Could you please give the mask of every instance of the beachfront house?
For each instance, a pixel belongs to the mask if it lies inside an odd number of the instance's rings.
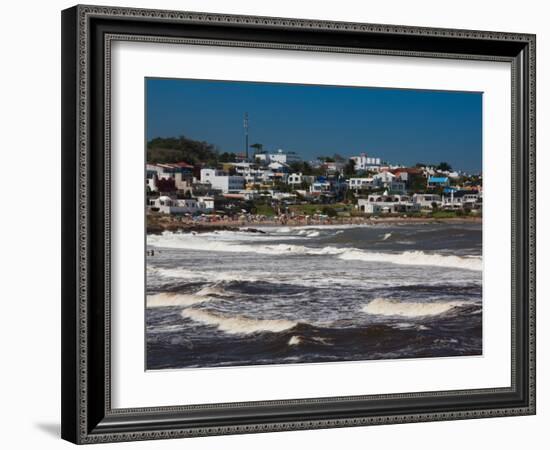
[[[215,208],[214,199],[213,197],[205,196],[200,196],[202,197],[197,197],[197,207],[201,212],[208,213],[213,212]]]
[[[445,209],[465,209],[463,208],[475,209],[480,207],[481,201],[479,193],[475,191],[462,190],[458,190],[450,188],[444,191],[442,199],[442,207]]]
[[[197,200],[193,199],[179,199],[168,196],[160,196],[153,199],[148,199],[148,210],[169,214],[193,214],[199,211]]]
[[[362,212],[369,214],[386,214],[397,213],[416,212],[420,211],[420,204],[414,203],[408,195],[391,195],[386,192],[382,195],[376,194],[369,195],[367,199],[359,199],[358,201],[357,208]]]
[[[412,198],[413,203],[419,204],[421,209],[433,209],[434,204],[439,207],[442,203],[441,195],[422,193],[424,194],[415,193]]]

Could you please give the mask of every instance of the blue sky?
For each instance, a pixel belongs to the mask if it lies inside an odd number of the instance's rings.
[[[391,163],[411,165],[419,162],[430,163],[449,162],[453,168],[473,172],[481,172],[482,158],[482,97],[481,93],[286,84],[147,78],[146,83],[146,139],[184,135],[191,139],[207,141],[218,146],[221,151],[240,152],[244,151],[243,114],[249,112],[249,144],[262,143],[266,150],[284,149],[297,152],[305,160],[337,153],[347,157],[363,152]]]

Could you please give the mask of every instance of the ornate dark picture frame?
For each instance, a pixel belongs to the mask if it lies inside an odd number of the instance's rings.
[[[242,16],[90,6],[77,6],[62,11],[62,437],[75,444],[352,426],[535,414],[535,35],[522,34]],[[110,45],[115,40],[134,40],[153,42],[283,49],[324,52],[341,52],[510,62],[512,69],[512,299],[511,386],[503,388],[341,397],[204,405],[119,409],[111,408],[110,302]]]

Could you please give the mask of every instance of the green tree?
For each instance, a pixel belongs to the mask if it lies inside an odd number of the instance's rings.
[[[414,193],[416,193],[425,192],[426,188],[426,179],[424,176],[420,175],[411,175],[410,187],[410,191]]]
[[[357,170],[355,168],[356,164],[355,160],[351,159],[350,158],[344,167],[344,175],[349,177],[355,175],[356,171]]]
[[[304,175],[311,175],[313,174],[313,170],[311,166],[308,162],[304,161],[294,161],[296,162],[290,162],[289,167],[292,173],[301,173]]]
[[[336,211],[333,207],[325,206],[322,209],[322,214],[326,215],[330,217],[334,217],[337,216],[337,212]]]
[[[221,154],[220,153],[218,160],[218,162],[222,163],[227,162],[235,162],[236,156],[236,154],[232,152],[231,153],[225,152]]]
[[[219,155],[218,149],[212,144],[202,141],[191,140],[183,135],[179,137],[174,137],[162,138],[158,137],[151,140],[147,143],[147,163],[171,163],[183,161],[192,164],[202,163],[215,165],[218,161]]]
[[[441,162],[436,168],[437,170],[444,171],[451,171],[452,169],[451,165],[446,162]]]
[[[258,153],[262,153],[263,148],[263,144],[259,143],[255,143],[255,144],[250,145],[250,148],[254,149],[254,155]]]

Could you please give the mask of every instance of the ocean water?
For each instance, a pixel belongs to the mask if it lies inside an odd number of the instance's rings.
[[[482,236],[480,224],[442,224],[394,224],[287,227],[263,227],[264,233],[221,231],[200,234],[186,233],[167,233],[147,236],[147,250],[154,250],[154,256],[147,256],[147,294],[145,316],[147,370],[164,369],[370,360],[384,359],[480,355],[482,350]]]

